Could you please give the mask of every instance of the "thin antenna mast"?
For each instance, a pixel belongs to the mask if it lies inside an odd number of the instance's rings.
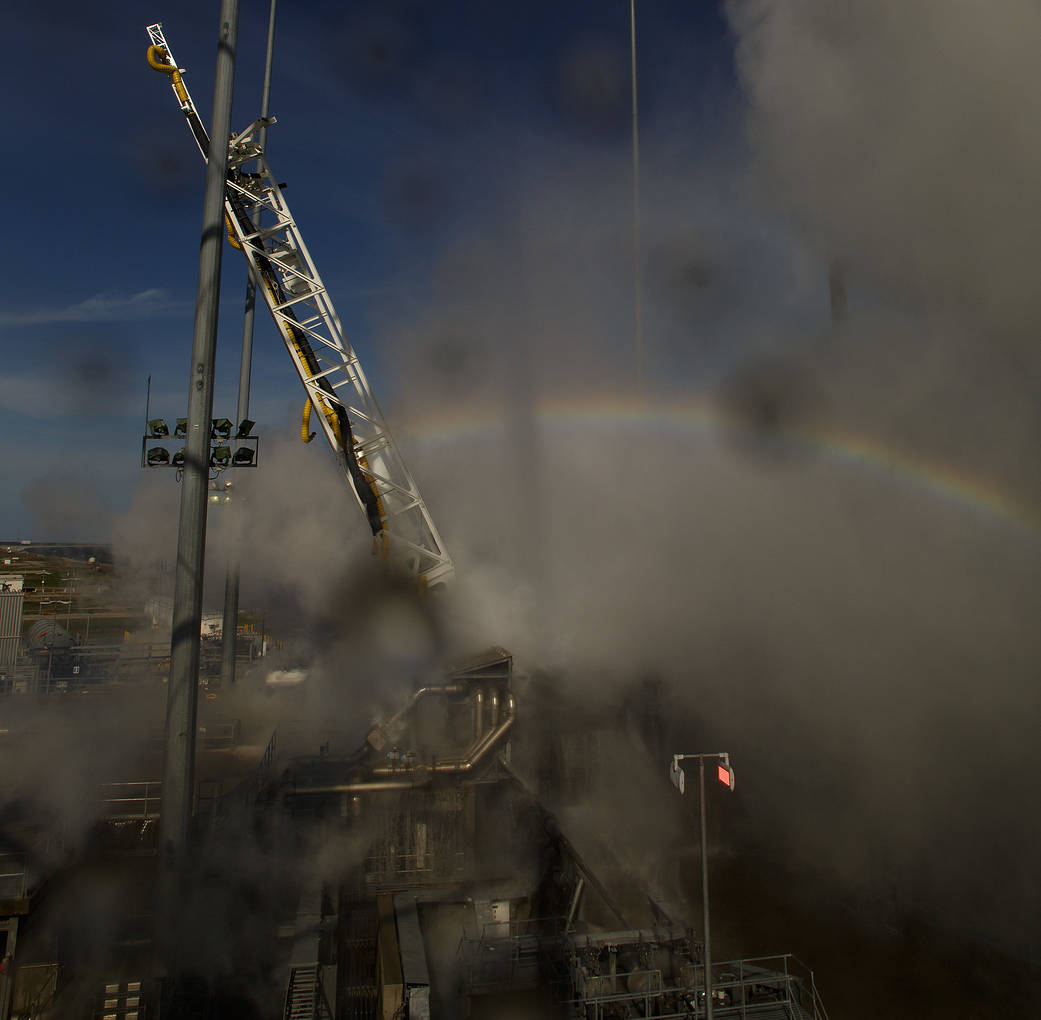
[[[222,684],[232,686],[235,682],[236,664],[235,659],[239,603],[239,549],[234,543],[227,563],[222,633]],[[251,371],[256,299],[256,281],[253,269],[247,263],[247,274],[237,410],[237,426],[249,417]],[[261,153],[265,151],[273,58],[276,0],[271,0],[258,142]],[[240,517],[240,508],[234,501],[229,508],[235,517]],[[258,208],[253,217],[254,230],[260,226],[260,213]],[[236,535],[242,520],[236,520],[232,535]]]
[[[635,366],[636,383],[638,395],[642,398],[644,393],[644,354],[642,265],[640,203],[640,169],[636,40],[635,0],[630,0],[631,73],[632,95],[632,169],[633,191],[633,264],[634,286]]]

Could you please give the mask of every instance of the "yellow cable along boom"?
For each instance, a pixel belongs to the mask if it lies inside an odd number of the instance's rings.
[[[345,338],[338,317],[264,154],[254,141],[261,122],[257,122],[231,140],[225,196],[226,223],[230,242],[245,255],[309,398],[302,424],[302,438],[308,442],[312,407],[319,412],[317,419],[367,519],[377,547],[418,580],[422,590],[448,581],[455,571],[415,483],[398,450],[368,384],[356,354]],[[208,156],[210,140],[159,24],[149,26],[148,65],[166,75],[204,159]]]

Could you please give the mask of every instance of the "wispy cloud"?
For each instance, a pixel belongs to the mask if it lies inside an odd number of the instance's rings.
[[[66,412],[61,403],[55,400],[52,386],[45,379],[26,375],[12,375],[0,374],[0,412],[10,412],[20,416],[28,416],[36,418],[55,418]]]
[[[128,296],[111,293],[97,294],[71,306],[43,308],[27,311],[0,313],[0,327],[11,326],[31,326],[70,322],[100,322],[129,321],[145,318],[157,312],[168,310],[180,303],[171,298],[164,289],[150,288]]]

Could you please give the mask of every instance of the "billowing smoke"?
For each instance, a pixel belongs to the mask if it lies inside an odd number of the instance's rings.
[[[1013,0],[994,12],[966,0],[905,5],[890,0],[849,8],[812,0],[790,4],[767,0],[730,0],[726,7],[737,38],[737,67],[749,102],[748,125],[764,187],[822,247],[918,298],[967,316],[990,334],[1028,333],[1041,311],[1032,271],[1041,253],[1034,181],[1041,166],[1041,135],[1033,128],[1032,97],[1041,85],[1041,70],[1033,56],[1041,39],[1041,16],[1030,0]]]
[[[760,200],[783,212],[822,259],[840,259],[854,291],[853,348],[835,368],[843,383],[843,411],[901,440],[914,442],[983,473],[1000,473],[1003,483],[1037,498],[1036,473],[1023,471],[1024,445],[1039,429],[1036,334],[1041,308],[1032,268],[1038,262],[1041,224],[1032,183],[1041,165],[1041,134],[1032,128],[1031,99],[1041,82],[1033,47],[1041,36],[1041,14],[1026,0],[1005,5],[995,16],[968,2],[903,5],[887,2],[845,10],[823,2],[783,3],[735,0],[726,6],[737,41],[737,67],[748,100],[747,131],[755,159],[751,175]]]
[[[844,758],[854,770],[837,784],[828,837],[838,869],[896,897],[925,905],[983,938],[1002,939],[1026,955],[1038,888],[1023,863],[1039,832],[1020,809],[1033,798],[1037,759],[1020,719],[1038,710],[1031,677],[1038,652],[1028,620],[1036,605],[1028,580],[1038,553],[1037,513],[1001,521],[986,508],[1036,505],[1038,436],[1038,357],[1034,340],[1041,314],[1032,268],[1038,261],[1039,216],[1032,182],[1041,167],[1041,133],[1034,128],[1029,104],[1041,81],[1033,51],[1041,35],[1041,14],[1028,2],[1005,4],[999,13],[968,3],[837,5],[733,0],[726,7],[737,41],[737,66],[746,97],[754,185],[761,200],[782,211],[822,258],[838,257],[860,287],[848,330],[821,358],[835,418],[944,466],[936,480],[949,498],[976,474],[977,511],[957,519],[924,494],[893,515],[905,498],[852,477],[834,491],[845,537],[815,529],[804,559],[787,565],[794,595],[821,569],[831,580],[811,602],[802,641],[795,643],[790,626],[773,632],[765,653],[775,663],[779,648],[813,656],[800,672],[793,712],[818,734],[828,766]],[[993,885],[973,873],[996,841],[1007,849],[1007,865]]]
[[[211,515],[209,600],[219,605],[223,556],[237,548],[243,557],[243,601],[282,616],[320,682],[308,720],[346,738],[446,652],[502,644],[591,704],[611,704],[634,678],[653,672],[669,684],[674,751],[729,748],[739,771],[740,834],[716,838],[758,847],[828,878],[883,917],[916,915],[1028,957],[1038,893],[1029,852],[1041,835],[1035,811],[1037,668],[1038,475],[1038,292],[1031,282],[1041,232],[1033,189],[1041,162],[1041,141],[1031,119],[1041,22],[1025,0],[988,11],[967,2],[858,6],[735,0],[728,4],[747,116],[750,162],[689,170],[649,124],[647,166],[660,156],[646,204],[648,399],[632,399],[628,156],[527,139],[504,141],[498,213],[447,248],[432,273],[435,297],[421,314],[385,311],[376,328],[393,344],[388,409],[431,508],[457,565],[458,580],[429,619],[410,615],[396,591],[370,589],[368,534],[326,450],[270,443],[243,493],[238,523]],[[654,827],[642,764],[582,824],[651,841]],[[168,486],[121,524],[127,550],[150,554],[158,531],[172,536],[177,504]],[[375,23],[361,93],[382,90],[387,69],[411,66],[411,37]],[[432,215],[434,171],[388,196],[409,231]],[[579,100],[601,101],[613,128],[618,76],[594,53]],[[850,307],[841,331],[825,329],[828,265],[842,262]],[[1001,866],[981,871],[998,847]]]

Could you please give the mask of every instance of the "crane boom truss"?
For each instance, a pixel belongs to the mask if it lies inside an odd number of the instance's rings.
[[[425,587],[449,581],[454,568],[415,482],[398,449],[368,383],[358,357],[344,335],[338,315],[265,156],[255,141],[260,121],[230,140],[225,205],[229,241],[244,253],[327,439],[380,545]],[[159,25],[149,26],[149,66],[170,75],[172,89],[205,160],[211,142]],[[255,162],[254,172],[243,169]]]

